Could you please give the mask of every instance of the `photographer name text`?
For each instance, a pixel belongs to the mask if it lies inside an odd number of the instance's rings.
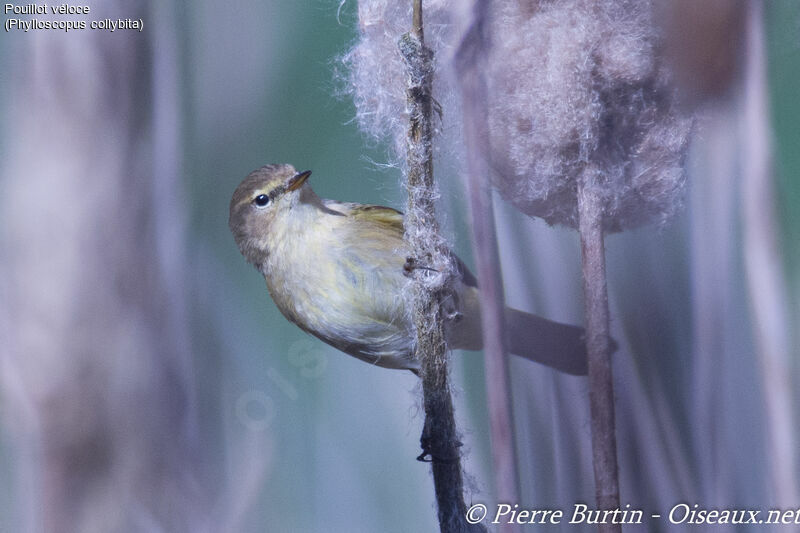
[[[633,508],[628,503],[624,508],[609,510],[591,509],[587,504],[577,503],[568,512],[560,509],[530,509],[522,508],[517,504],[498,504],[492,513],[485,504],[473,504],[468,510],[466,517],[468,522],[472,524],[480,523],[485,521],[492,524],[529,524],[556,525],[564,523],[577,525],[618,524],[643,524],[646,516],[651,520],[666,520],[675,525],[736,525],[745,524],[768,525],[800,525],[800,509],[732,509],[704,508],[698,504],[681,503],[674,505],[666,516],[656,513],[646,514],[644,510]]]

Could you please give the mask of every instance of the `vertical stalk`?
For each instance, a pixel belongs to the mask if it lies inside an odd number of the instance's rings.
[[[790,344],[784,281],[776,220],[772,176],[770,114],[768,97],[766,56],[763,27],[763,2],[754,0],[749,2],[746,26],[746,47],[744,95],[742,212],[745,268],[755,331],[755,343],[760,364],[766,416],[765,424],[772,497],[776,505],[788,506],[797,501],[797,494],[793,399],[790,366]]]
[[[587,169],[579,182],[578,203],[585,305],[592,448],[596,495],[598,509],[607,510],[619,509],[620,503],[615,428],[613,380],[610,354],[609,317],[604,247],[603,208],[598,186],[596,169]],[[597,530],[603,533],[621,532],[620,524],[600,524]]]
[[[429,459],[432,466],[440,529],[444,533],[484,530],[479,526],[470,526],[466,521],[466,508],[463,497],[463,486],[458,437],[448,379],[447,356],[441,302],[446,293],[451,267],[447,251],[438,235],[438,225],[435,218],[432,145],[432,99],[433,54],[424,44],[422,8],[421,0],[413,0],[413,30],[402,37],[399,46],[408,68],[408,84],[407,93],[410,116],[410,125],[407,144],[407,173],[408,207],[405,223],[406,237],[414,254],[413,263],[426,267],[411,270],[414,274],[413,318],[417,336],[416,351],[421,363],[421,372],[425,421],[421,440],[423,453],[420,458]]]
[[[491,190],[488,184],[489,166],[482,154],[488,154],[488,95],[484,72],[489,41],[486,0],[476,0],[473,7],[473,18],[471,25],[459,47],[455,60],[461,88],[468,171],[468,178],[474,248],[481,295],[481,312],[487,394],[495,485],[498,503],[519,503],[519,496],[507,355],[504,318],[504,294],[499,262]],[[508,523],[498,525],[499,531],[508,532],[519,531],[519,525]]]

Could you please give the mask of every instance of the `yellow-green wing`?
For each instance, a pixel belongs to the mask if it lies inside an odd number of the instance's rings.
[[[357,204],[352,206],[349,214],[357,220],[367,222],[374,224],[385,231],[389,230],[397,237],[402,238],[404,233],[403,220],[403,213],[392,208],[375,205],[365,205]]]
[[[404,230],[403,222],[404,216],[402,212],[388,207],[373,205],[352,204],[350,215],[360,220],[367,220],[372,222],[377,225],[378,231],[385,229],[391,229],[394,237],[401,239],[403,238]],[[460,258],[451,252],[451,256],[455,264],[458,276],[465,285],[472,287],[477,287],[477,279]]]

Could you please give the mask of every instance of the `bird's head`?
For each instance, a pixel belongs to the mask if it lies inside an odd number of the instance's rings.
[[[251,264],[258,265],[269,252],[271,239],[276,237],[273,230],[277,224],[287,223],[292,209],[298,202],[302,193],[310,190],[306,182],[312,171],[297,172],[293,166],[286,164],[264,166],[250,173],[239,185],[234,192],[230,204],[229,225],[240,251]]]

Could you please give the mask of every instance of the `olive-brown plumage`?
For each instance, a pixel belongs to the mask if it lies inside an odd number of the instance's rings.
[[[236,189],[231,200],[229,226],[244,257],[262,273],[273,300],[284,316],[304,330],[346,353],[380,366],[416,370],[419,366],[413,351],[413,330],[403,294],[410,283],[403,269],[410,251],[403,237],[403,218],[401,213],[391,208],[320,199],[306,182],[311,172],[298,172],[290,165],[268,165],[251,172]],[[572,374],[586,374],[586,357],[581,328],[560,324],[520,311],[507,309],[510,351],[517,354]],[[480,318],[480,294],[471,274],[464,268],[454,289],[458,318],[445,324],[449,347],[473,350],[481,349]]]

